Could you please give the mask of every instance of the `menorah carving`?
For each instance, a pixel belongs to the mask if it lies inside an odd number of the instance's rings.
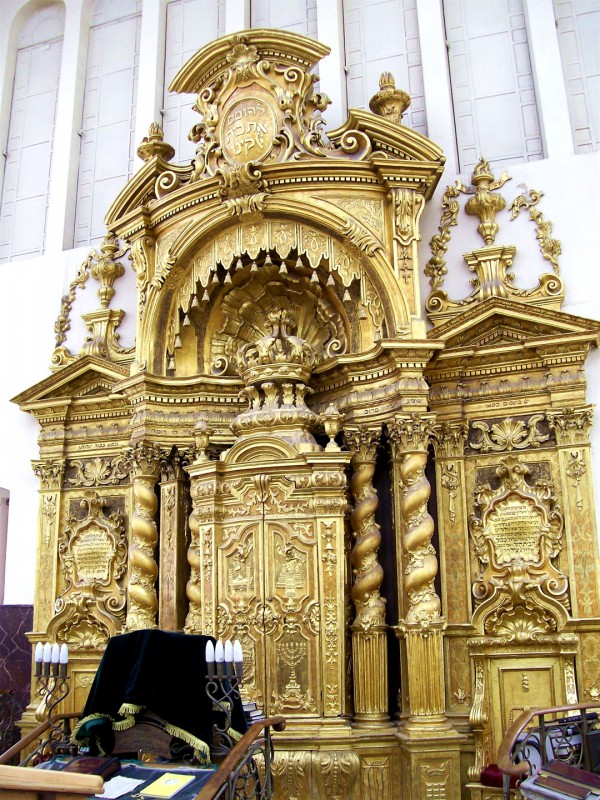
[[[296,668],[305,656],[307,651],[307,642],[288,640],[280,643],[278,649],[283,661],[290,669],[290,675],[285,688],[286,699],[288,703],[299,702],[302,700],[301,687],[297,679]]]

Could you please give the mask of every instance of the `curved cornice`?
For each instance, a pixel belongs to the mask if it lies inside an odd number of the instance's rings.
[[[348,131],[357,130],[364,132],[372,142],[375,150],[384,151],[396,156],[401,155],[419,161],[439,162],[444,163],[445,159],[441,148],[437,144],[420,133],[403,125],[399,125],[369,111],[357,109],[350,109],[347,120],[335,130],[327,132],[328,138],[336,144]]]
[[[298,34],[282,30],[262,29],[254,29],[226,36],[210,43],[197,52],[176,74],[169,87],[169,91],[180,93],[199,93],[205,84],[213,80],[219,73],[228,69],[230,65],[228,58],[236,44],[241,42],[256,47],[260,57],[275,58],[292,66],[300,66],[308,71],[320,60],[330,53],[330,48],[311,38]]]

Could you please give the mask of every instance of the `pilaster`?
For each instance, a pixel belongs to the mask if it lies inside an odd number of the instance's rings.
[[[45,460],[33,462],[33,470],[40,482],[39,491],[39,513],[34,610],[33,631],[44,631],[53,614],[56,595],[56,561],[53,555],[56,551],[62,494],[61,489],[66,462],[63,458],[49,461]]]
[[[186,609],[185,596],[186,550],[186,536],[188,501],[186,480],[182,465],[181,455],[175,452],[164,465],[161,482],[160,531],[161,541],[159,567],[161,578],[159,592],[159,627],[163,630],[181,630],[184,625]]]

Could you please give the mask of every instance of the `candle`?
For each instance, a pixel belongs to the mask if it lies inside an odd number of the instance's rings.
[[[61,664],[67,664],[69,660],[68,652],[68,648],[66,644],[64,643],[63,643],[60,648],[60,653],[59,660]]]
[[[215,648],[215,658],[216,662],[224,662],[224,648],[223,643],[218,639]]]
[[[210,640],[206,642],[205,657],[207,664],[212,664],[215,660],[215,648],[213,642]]]
[[[225,641],[224,650],[224,658],[225,662],[231,663],[233,660],[233,647],[232,643],[230,639]]]
[[[58,644],[54,643],[52,646],[51,653],[51,663],[55,664],[59,664],[60,654],[60,649]]]
[[[38,642],[35,647],[35,651],[34,660],[37,663],[41,663],[43,659],[43,646],[41,642]]]
[[[236,639],[233,643],[233,660],[236,662],[243,662],[243,653],[240,641]]]
[[[50,663],[52,656],[52,648],[50,643],[46,642],[43,646],[43,659],[42,659],[44,663]]]
[[[241,645],[240,641],[236,639],[233,644],[233,657],[235,664],[235,674],[238,681],[241,682],[243,675],[243,654]]]

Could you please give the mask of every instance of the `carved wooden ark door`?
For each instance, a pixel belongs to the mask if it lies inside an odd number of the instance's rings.
[[[198,591],[199,607],[192,602],[186,630],[214,633],[221,638],[239,638],[245,651],[245,688],[250,699],[256,700],[266,713],[332,721],[347,712],[345,596],[350,588],[343,517],[347,506],[345,467],[350,456],[343,452],[298,454],[289,443],[262,435],[252,443],[241,441],[228,451],[221,462],[196,463],[190,467],[194,511],[191,522],[200,569],[191,578]]]

